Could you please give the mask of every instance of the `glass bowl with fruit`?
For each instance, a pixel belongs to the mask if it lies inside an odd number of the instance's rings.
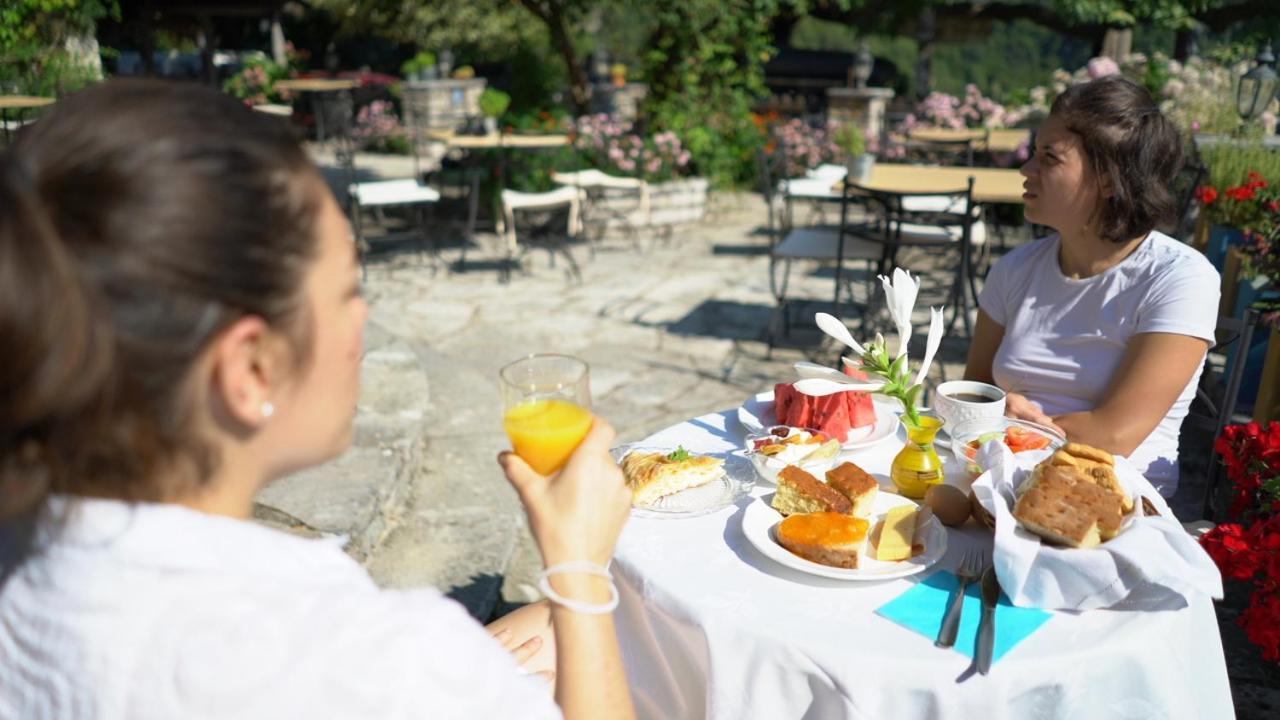
[[[1051,428],[1032,422],[1005,417],[991,417],[971,420],[960,424],[951,433],[953,454],[972,479],[986,471],[975,460],[978,451],[987,441],[1000,440],[1014,453],[1018,453],[1044,449],[1055,450],[1066,444],[1066,438]]]
[[[751,461],[762,479],[776,484],[778,472],[789,465],[795,465],[821,479],[834,464],[842,446],[839,441],[820,431],[811,429],[780,425],[768,428],[765,433],[748,435],[746,442],[745,454]]]

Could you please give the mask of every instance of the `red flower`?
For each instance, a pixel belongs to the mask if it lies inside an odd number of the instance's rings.
[[[1201,538],[1201,544],[1218,566],[1224,576],[1238,580],[1251,580],[1256,575],[1265,556],[1255,551],[1250,545],[1252,539],[1250,533],[1238,524],[1223,524],[1215,527]]]
[[[1210,205],[1218,198],[1219,194],[1217,190],[1211,186],[1198,186],[1195,190],[1195,198],[1203,205]]]
[[[1255,188],[1250,185],[1245,185],[1241,186],[1228,188],[1225,192],[1228,197],[1238,202],[1241,202],[1254,199],[1256,196]]]
[[[1273,590],[1269,592],[1255,592],[1249,606],[1239,618],[1239,623],[1244,629],[1250,641],[1260,646],[1264,660],[1280,662],[1280,593]]]

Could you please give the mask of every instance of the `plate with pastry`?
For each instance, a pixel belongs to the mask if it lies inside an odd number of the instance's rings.
[[[897,412],[894,404],[861,392],[847,392],[818,397],[804,395],[795,390],[791,383],[775,385],[775,390],[763,392],[749,398],[737,409],[737,419],[749,435],[764,435],[774,426],[786,426],[816,431],[841,442],[843,450],[854,450],[873,446],[895,435],[898,427]]]
[[[755,472],[749,460],[737,453],[700,453],[688,451],[683,447],[656,447],[640,445],[628,445],[613,449],[613,454],[622,469],[626,483],[633,496],[633,515],[638,517],[671,518],[695,517],[715,512],[729,506],[747,494],[754,485]]]
[[[886,580],[915,574],[929,567],[945,554],[947,542],[946,530],[926,507],[921,507],[907,498],[881,491],[875,479],[853,463],[847,461],[826,472],[825,482],[794,465],[778,473],[778,491],[765,495],[749,505],[743,515],[743,531],[748,541],[767,557],[790,568],[813,575],[843,580],[866,581]]]

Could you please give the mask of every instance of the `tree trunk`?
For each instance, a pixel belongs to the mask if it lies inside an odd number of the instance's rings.
[[[281,15],[278,10],[272,13],[270,27],[272,58],[275,63],[282,65],[287,62],[286,47],[286,43],[281,22]]]
[[[1132,28],[1126,27],[1113,27],[1107,29],[1104,36],[1100,55],[1114,59],[1117,63],[1125,59],[1131,54],[1132,42]]]
[[[1176,32],[1173,59],[1183,62],[1198,53],[1197,33],[1189,29],[1181,29]]]
[[[588,113],[591,93],[591,87],[585,67],[572,40],[568,21],[563,7],[554,2],[539,2],[535,0],[521,0],[522,5],[541,20],[548,28],[552,42],[565,64],[570,86],[570,99],[576,113],[581,115]]]
[[[932,66],[932,56],[936,32],[936,16],[933,7],[926,7],[921,9],[918,19],[917,37],[918,43],[918,53],[915,74],[915,92],[917,99],[921,100],[931,92],[932,88],[931,74]]]

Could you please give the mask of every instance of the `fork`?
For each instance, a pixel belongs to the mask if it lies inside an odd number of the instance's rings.
[[[952,646],[956,640],[961,617],[966,588],[970,583],[975,582],[980,578],[984,563],[984,555],[980,550],[970,549],[965,552],[962,558],[956,574],[959,581],[958,589],[948,605],[939,633],[934,645],[941,648],[947,648]]]

